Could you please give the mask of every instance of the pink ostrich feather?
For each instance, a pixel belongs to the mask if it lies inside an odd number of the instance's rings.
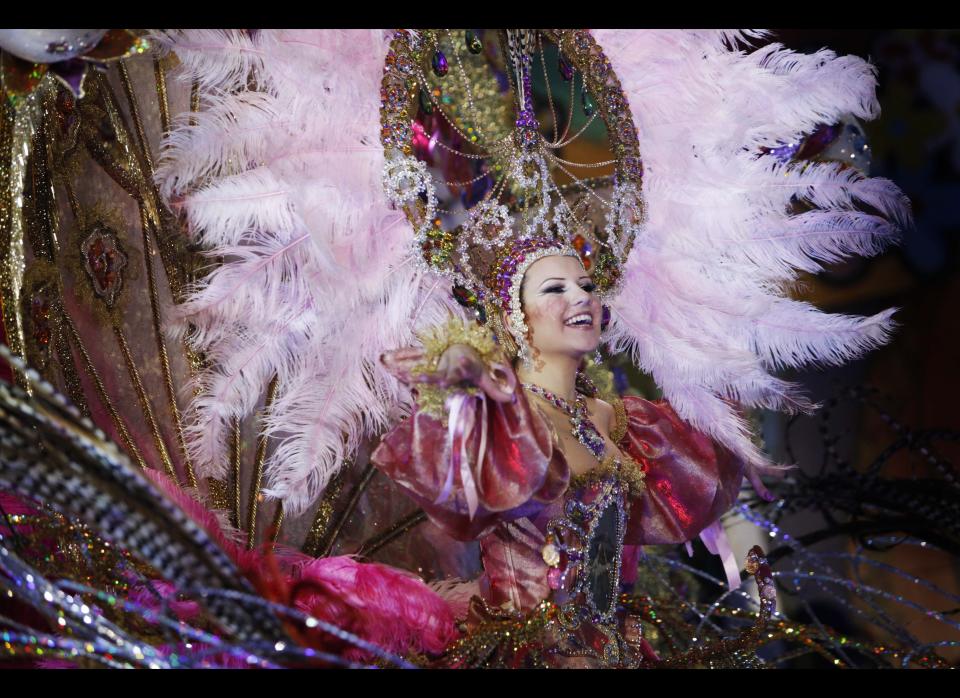
[[[271,546],[269,555],[278,565],[290,590],[290,604],[392,652],[403,654],[414,652],[440,653],[457,635],[453,609],[442,597],[413,574],[375,563],[360,563],[348,556],[314,558],[284,546]],[[242,533],[230,527],[223,513],[213,511],[201,502],[196,491],[183,489],[169,477],[155,470],[148,470],[144,473],[166,496],[172,500],[219,545],[254,583],[268,579],[272,568],[263,549],[245,549]],[[169,599],[170,608],[180,619],[187,620],[199,614],[199,605],[192,601],[177,601],[175,588],[166,582],[153,580],[154,594],[142,587],[134,590],[131,599],[149,606],[160,606],[156,594]],[[366,657],[362,650],[352,649],[346,652],[347,658],[360,660]]]
[[[887,342],[894,327],[891,309],[868,318],[826,313],[787,296],[800,271],[813,271],[854,254],[873,256],[890,245],[910,222],[909,203],[893,183],[826,163],[790,166],[760,155],[761,149],[796,140],[822,122],[832,123],[849,114],[864,120],[878,116],[875,69],[863,60],[822,50],[808,56],[792,52],[775,43],[753,49],[750,43],[766,34],[760,31],[596,30],[595,34],[622,82],[637,126],[645,168],[646,224],[627,262],[622,290],[612,303],[614,314],[608,341],[613,351],[629,351],[638,365],[652,374],[680,415],[742,457],[754,473],[770,469],[731,402],[782,410],[810,410],[813,406],[795,388],[770,373],[776,368],[843,363]],[[794,199],[806,200],[814,209],[793,215],[787,209]]]
[[[397,652],[417,651],[438,654],[458,636],[453,611],[443,598],[413,575],[384,565],[373,563],[361,564],[345,556],[308,561],[296,567],[293,574],[294,602],[297,607],[331,623],[346,624],[346,629],[384,648]],[[353,649],[346,653],[348,658],[362,658],[362,650]]]
[[[185,212],[191,238],[211,257],[224,260],[193,288],[168,321],[168,333],[185,339],[208,357],[210,365],[185,392],[200,388],[187,411],[186,442],[201,476],[224,475],[230,425],[256,411],[268,382],[277,375],[277,393],[264,429],[274,444],[265,464],[266,494],[281,500],[291,516],[306,510],[363,440],[383,430],[409,403],[409,391],[379,367],[382,351],[412,343],[416,329],[441,319],[450,301],[432,289],[437,282],[412,262],[412,229],[400,213],[392,209],[382,189],[383,152],[379,142],[380,79],[390,35],[380,30],[260,30],[256,32],[191,30],[162,34],[161,44],[182,59],[181,79],[200,83],[201,111],[177,116],[156,175],[160,190],[173,208]]]

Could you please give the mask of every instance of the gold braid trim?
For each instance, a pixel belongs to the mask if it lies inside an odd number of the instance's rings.
[[[479,355],[484,364],[488,366],[503,359],[502,353],[489,330],[473,323],[469,323],[459,318],[451,316],[445,324],[431,328],[417,335],[424,348],[424,360],[411,370],[411,375],[419,375],[435,373],[441,358],[445,351],[453,345],[462,344],[472,347]],[[417,403],[420,410],[428,413],[446,423],[447,414],[446,401],[450,395],[458,393],[476,394],[481,390],[475,386],[458,386],[444,387],[424,383],[416,385]]]
[[[612,404],[615,415],[615,420],[613,429],[611,430],[610,437],[613,442],[618,444],[626,436],[628,425],[628,421],[624,404],[622,399],[618,397],[613,397]]]
[[[510,666],[510,660],[521,646],[543,644],[547,629],[558,622],[558,617],[564,608],[548,600],[543,600],[533,609],[526,613],[505,610],[490,606],[486,600],[475,595],[471,601],[482,609],[483,621],[476,627],[469,630],[449,646],[440,662],[440,666],[453,666],[463,668],[489,667],[493,668]],[[547,666],[539,652],[534,652],[531,658],[535,666]]]
[[[623,461],[613,455],[608,456],[597,466],[589,471],[572,477],[569,483],[569,490],[575,490],[580,489],[611,476],[615,476],[628,486],[630,497],[640,497],[646,488],[645,480],[646,472],[629,456],[623,453]]]

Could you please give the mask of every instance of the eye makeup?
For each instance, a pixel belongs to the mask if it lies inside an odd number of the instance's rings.
[[[550,293],[564,293],[567,287],[563,285],[554,285],[546,288],[541,291],[541,294]],[[588,283],[581,285],[580,288],[588,293],[593,293],[596,289],[596,285],[592,282],[588,282]]]

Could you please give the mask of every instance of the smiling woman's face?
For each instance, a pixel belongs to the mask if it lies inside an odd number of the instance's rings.
[[[576,257],[556,255],[542,258],[530,266],[524,277],[521,296],[527,324],[531,331],[531,345],[543,355],[560,354],[577,358],[594,351],[600,343],[601,306],[595,292],[595,286]]]

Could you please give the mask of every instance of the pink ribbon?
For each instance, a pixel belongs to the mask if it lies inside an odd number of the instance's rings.
[[[480,442],[477,460],[477,468],[481,466],[485,453],[487,438],[487,404],[485,394],[481,393],[475,396],[464,393],[457,393],[447,398],[446,405],[448,412],[448,435],[447,444],[450,454],[450,463],[442,490],[434,503],[440,504],[446,501],[452,492],[455,471],[459,470],[461,482],[467,504],[469,519],[473,519],[478,508],[479,498],[467,448],[476,424],[477,400],[480,402],[482,413],[480,421]]]
[[[712,554],[719,555],[723,563],[729,586],[731,590],[737,589],[741,585],[740,570],[725,531],[720,521],[716,520],[700,533],[700,537],[708,551]]]

